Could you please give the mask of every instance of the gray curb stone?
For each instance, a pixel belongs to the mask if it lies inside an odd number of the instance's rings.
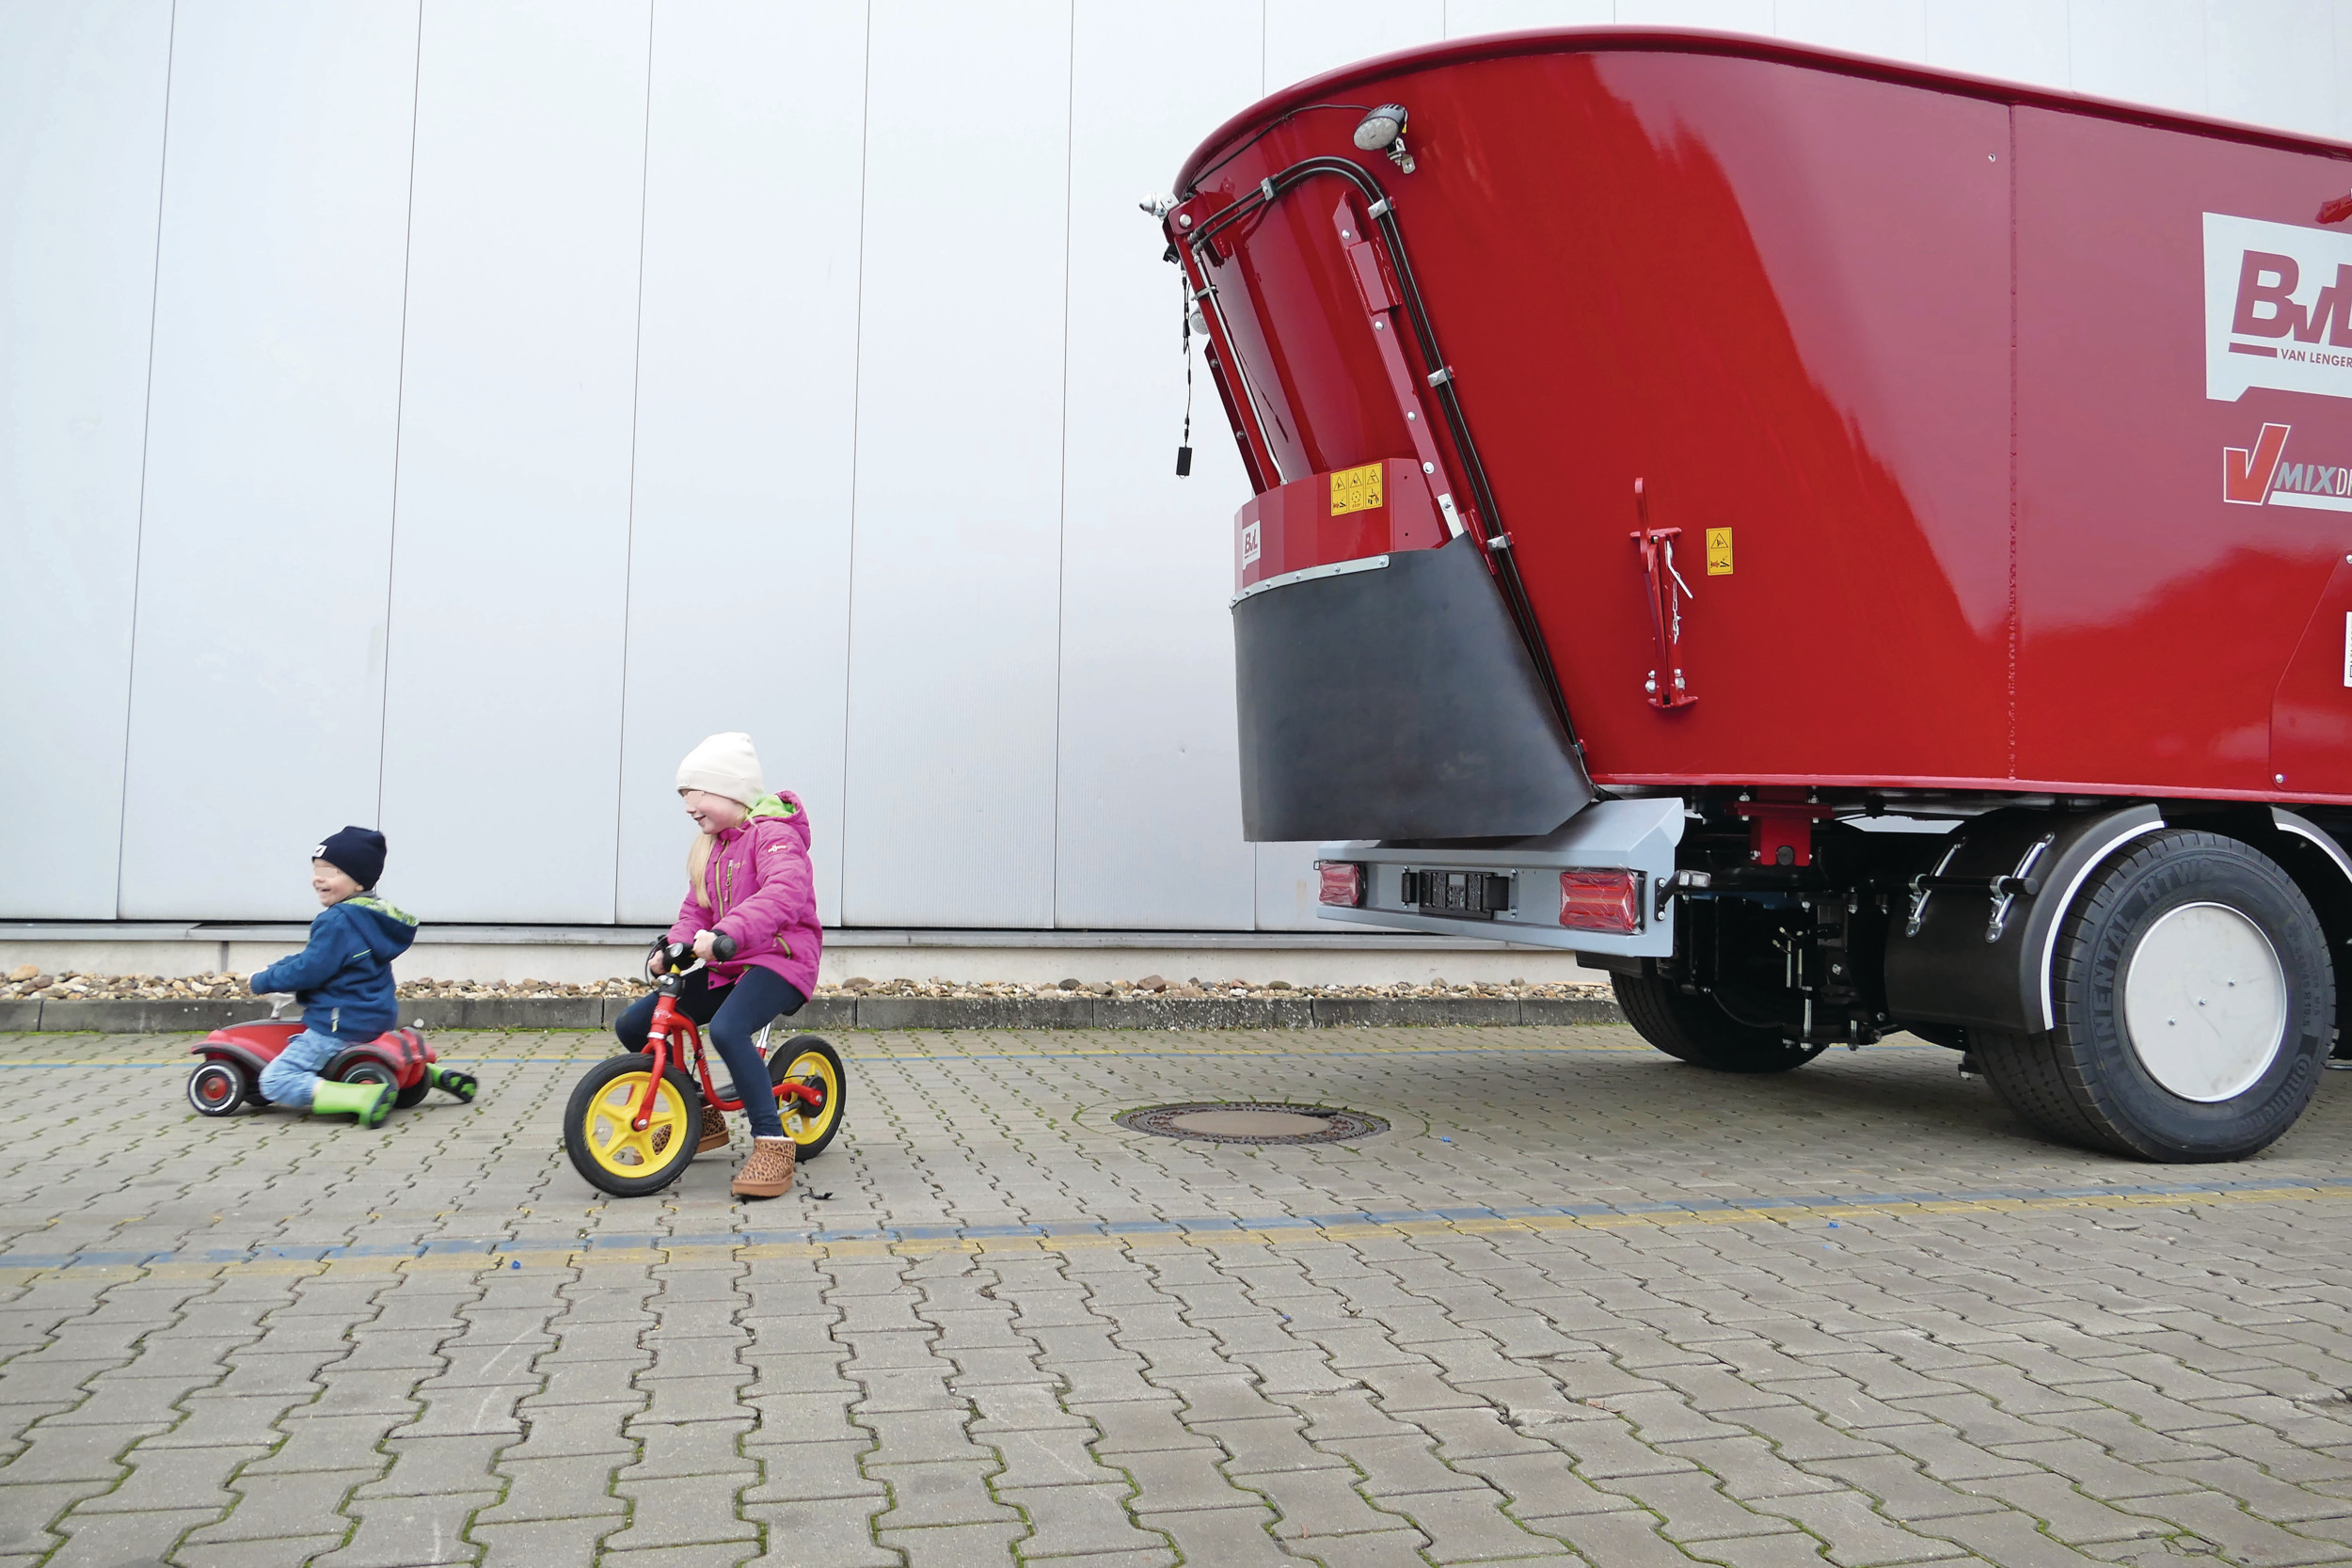
[[[1180,1030],[1621,1024],[1625,1016],[1613,1001],[1536,998],[1115,997],[940,998],[842,995],[814,999],[787,1022],[791,1030]],[[0,1001],[0,1033],[72,1032],[135,1034],[200,1032],[264,1016],[266,1007],[250,999],[192,1001]],[[429,1030],[606,1029],[629,1004],[627,998],[562,998],[415,999],[402,1002],[403,1018]]]

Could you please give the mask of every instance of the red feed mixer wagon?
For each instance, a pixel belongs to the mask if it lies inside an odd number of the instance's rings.
[[[1611,973],[1629,1018],[1661,1051],[1725,1072],[1773,1072],[1899,1029],[1959,1051],[2024,1118],[2061,1140],[2162,1161],[2244,1157],[2283,1133],[2310,1101],[2337,1034],[2337,959],[2352,934],[2352,148],[1741,38],[1613,29],[1478,38],[1382,57],[1301,84],[1243,113],[1201,144],[1157,211],[1255,492],[1236,517],[1235,626],[1246,833],[1254,841],[1319,840],[1326,917],[1565,947]]]

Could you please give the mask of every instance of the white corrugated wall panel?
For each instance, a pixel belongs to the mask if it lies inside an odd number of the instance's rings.
[[[2070,83],[2074,91],[2201,114],[2207,112],[2205,0],[2068,0]]]
[[[2334,136],[2339,88],[2334,58],[2335,7],[2326,0],[2208,0],[2206,69],[2207,112],[2219,117],[2323,136]]]
[[[2352,0],[2331,0],[2332,46],[2329,50],[2335,85],[2336,121],[2328,134],[2339,139],[2352,139]]]
[[[1442,0],[1265,0],[1262,76],[1268,94],[1319,73],[1374,55],[1442,40],[1446,35],[1446,9]],[[1215,129],[1214,122],[1199,126],[1200,136]]]
[[[1253,856],[1241,836],[1231,621],[1232,510],[1248,495],[1248,482],[1196,341],[1193,476],[1173,475],[1184,398],[1181,275],[1156,260],[1164,242],[1136,201],[1168,187],[1199,137],[1258,97],[1257,62],[1244,52],[1210,53],[1170,71],[1197,36],[1242,36],[1259,21],[1257,0],[1214,0],[1182,13],[1106,0],[1080,0],[1073,56],[1069,350],[1056,914],[1060,926],[1240,929],[1252,924]]]
[[[850,924],[1049,927],[1052,923],[1071,27],[1068,6],[1042,0],[964,8],[881,0],[871,9],[842,919]]]
[[[866,23],[863,5],[771,5],[762,0],[662,0],[655,17],[648,149],[646,237],[621,805],[620,919],[667,922],[678,908],[683,854],[693,834],[675,794],[675,767],[689,748],[713,731],[745,730],[755,737],[770,784],[800,793],[811,812],[820,913],[838,911],[846,689]]]
[[[1925,58],[1927,44],[1926,0],[1774,0],[1774,35],[1793,41],[1884,58],[1919,63]]]
[[[326,8],[300,0],[183,0],[178,14],[159,273],[121,895],[124,917],[308,917],[308,848],[339,826],[375,823],[418,0],[359,0]]]
[[[1768,36],[1773,31],[1775,7],[1772,0],[1615,0],[1616,22],[1629,25],[1694,27]]]
[[[1444,22],[1449,38],[1538,28],[1610,24],[1614,19],[1614,0],[1446,0]]]
[[[425,919],[609,922],[614,913],[617,791],[648,28],[647,0],[427,0],[421,36],[415,183],[387,699],[383,816],[402,898]]]
[[[1933,67],[2064,90],[2069,81],[2069,32],[2066,7],[2044,0],[1927,0],[1927,62]]]
[[[139,491],[171,16],[165,0],[69,6],[23,0],[0,7],[0,220],[9,230],[0,249],[0,560],[8,588],[0,630],[0,917],[109,918],[116,914],[125,725],[136,575]]]

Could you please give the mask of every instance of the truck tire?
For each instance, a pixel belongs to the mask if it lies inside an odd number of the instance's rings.
[[[2142,839],[2092,873],[2061,920],[2050,969],[2055,1029],[2038,1034],[1970,1029],[1972,1052],[1989,1082],[2013,1113],[2050,1136],[2105,1152],[2165,1162],[2223,1161],[2251,1156],[2291,1127],[2312,1097],[2330,1042],[2335,1003],[2332,967],[2319,920],[2303,894],[2279,864],[2248,843],[2208,832],[2174,829]]]
[[[1675,983],[1658,977],[1612,974],[1616,998],[1634,1029],[1656,1049],[1694,1066],[1734,1073],[1766,1073],[1788,1070],[1807,1063],[1824,1048],[1788,1042],[1778,1030],[1740,1023],[1709,997],[1686,995]]]

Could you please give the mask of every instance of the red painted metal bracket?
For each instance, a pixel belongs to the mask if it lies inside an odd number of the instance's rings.
[[[1734,815],[1749,820],[1751,831],[1751,861],[1761,864],[1802,867],[1811,864],[1812,824],[1834,816],[1834,808],[1812,800],[1741,800],[1733,805]]]
[[[1688,691],[1688,680],[1679,651],[1681,633],[1681,600],[1692,596],[1673,561],[1674,541],[1681,536],[1679,528],[1657,529],[1649,528],[1644,481],[1635,480],[1637,512],[1643,526],[1630,535],[1641,555],[1646,581],[1646,601],[1652,626],[1656,663],[1645,678],[1645,693],[1651,705],[1661,710],[1676,710],[1690,705],[1698,700]]]
[[[1403,302],[1391,273],[1352,199],[1343,198],[1331,216],[1373,328],[1376,352],[1404,418],[1431,495],[1451,539],[1465,531],[1464,514],[1469,513],[1481,549],[1493,547],[1472,508],[1457,508],[1454,485],[1444,462],[1421,395],[1421,385],[1405,358],[1399,315]]]

